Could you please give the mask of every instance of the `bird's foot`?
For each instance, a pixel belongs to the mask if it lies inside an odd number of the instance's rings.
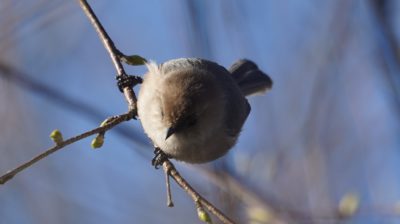
[[[155,169],[159,169],[159,165],[160,166],[170,157],[162,151],[159,147],[155,147],[154,152],[155,155],[151,162]]]
[[[123,92],[123,90],[125,87],[129,87],[133,88],[134,86],[143,82],[142,78],[138,76],[130,75],[120,75],[116,77],[117,83],[117,85],[120,91]]]

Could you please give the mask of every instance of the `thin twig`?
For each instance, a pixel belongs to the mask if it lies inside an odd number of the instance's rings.
[[[78,141],[82,139],[97,133],[104,132],[110,129],[116,125],[124,121],[131,119],[131,115],[128,111],[128,113],[116,116],[108,123],[101,127],[96,128],[73,137],[59,143],[52,147],[48,149],[44,152],[38,155],[14,169],[9,171],[5,174],[0,177],[0,184],[4,184],[11,179],[17,174],[36,163],[40,160],[61,149],[68,145]]]
[[[212,213],[218,218],[225,224],[233,224],[235,223],[231,219],[218,209],[211,203],[201,196],[179,173],[171,162],[167,159],[163,162],[163,166],[164,172],[169,173],[170,175],[180,187],[184,190],[191,196],[193,201],[201,203],[206,209]]]
[[[167,206],[169,207],[173,207],[174,205],[173,201],[172,200],[171,190],[170,183],[170,175],[169,171],[165,170],[164,169],[165,173],[165,177],[167,192]]]
[[[127,75],[123,67],[119,56],[120,52],[115,46],[112,40],[102,25],[86,0],[79,0],[81,7],[95,29],[109,54],[116,70],[118,76],[123,76]],[[126,87],[123,90],[125,98],[128,104],[129,111],[133,113],[133,116],[136,116],[137,112],[137,104],[136,106],[137,99],[135,94],[132,88]]]

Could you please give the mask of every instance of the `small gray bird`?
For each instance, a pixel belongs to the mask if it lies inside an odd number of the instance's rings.
[[[216,63],[206,60],[194,58],[182,58],[168,61],[162,64],[158,65],[153,62],[147,64],[148,71],[144,78],[138,97],[138,115],[145,132],[153,142],[157,146],[167,155],[175,159],[190,163],[202,163],[212,161],[226,154],[235,144],[245,121],[250,111],[250,106],[245,96],[262,92],[272,87],[272,81],[266,74],[259,70],[256,64],[251,61],[244,59],[233,64],[229,71]]]

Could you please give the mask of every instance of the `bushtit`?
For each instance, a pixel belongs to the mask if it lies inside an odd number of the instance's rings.
[[[138,114],[145,132],[153,142],[157,146],[167,155],[175,159],[191,163],[202,163],[214,160],[225,154],[236,142],[242,127],[250,111],[250,106],[245,96],[265,91],[272,87],[272,80],[264,73],[258,69],[257,65],[248,60],[240,60],[231,66],[230,71],[216,63],[206,60],[194,58],[182,58],[168,61],[158,66],[153,62],[147,64],[148,71],[144,78],[138,97]]]

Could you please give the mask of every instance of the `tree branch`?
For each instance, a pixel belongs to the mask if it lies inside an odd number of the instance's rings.
[[[127,76],[125,71],[120,60],[120,51],[115,47],[114,43],[102,25],[86,0],[79,0],[82,9],[95,29],[98,34],[112,61],[117,72],[117,76]],[[123,90],[125,98],[128,104],[129,111],[131,112],[133,117],[137,115],[137,107],[136,103],[137,101],[136,96],[132,88],[126,87]]]
[[[122,66],[120,59],[121,53],[115,46],[112,40],[107,33],[103,27],[95,14],[86,0],[79,0],[80,5],[84,12],[91,22],[103,43],[111,58],[113,62],[119,76],[125,76],[126,74]],[[177,182],[179,186],[189,194],[195,202],[195,203],[199,203],[208,209],[212,213],[218,217],[223,223],[227,224],[231,224],[235,223],[231,220],[214,206],[194,190],[188,183],[178,172],[171,162],[167,159],[163,162],[163,167],[166,174],[171,176]],[[135,95],[131,87],[125,87],[123,90],[126,99],[128,103],[129,110],[134,112],[134,115],[136,115],[137,108],[136,106],[137,100]]]
[[[124,121],[131,119],[131,115],[128,111],[128,113],[116,116],[110,119],[104,126],[96,128],[65,140],[58,143],[54,146],[48,149],[44,152],[38,155],[14,169],[9,171],[5,174],[0,177],[0,184],[4,184],[11,179],[17,174],[36,163],[40,160],[61,149],[68,145],[78,141],[94,134],[104,132],[110,129],[116,125]]]

